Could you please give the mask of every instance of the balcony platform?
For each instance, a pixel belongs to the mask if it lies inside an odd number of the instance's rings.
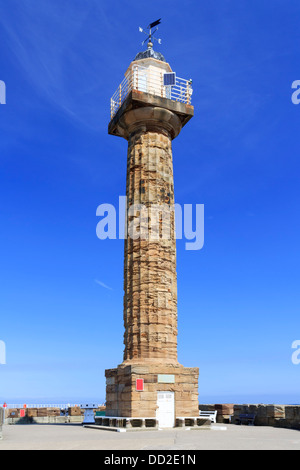
[[[120,118],[127,112],[131,110],[143,107],[153,107],[165,109],[172,112],[180,119],[181,127],[185,126],[188,121],[194,116],[194,108],[192,105],[148,93],[137,90],[131,90],[116,113],[111,120],[108,127],[108,134],[125,137],[119,127]]]

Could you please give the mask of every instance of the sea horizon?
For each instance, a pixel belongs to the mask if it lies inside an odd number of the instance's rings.
[[[212,397],[199,397],[199,404],[205,405],[214,404],[255,404],[278,405],[300,406],[300,401],[293,399],[294,397],[275,397],[253,396],[243,397]],[[90,403],[101,405],[105,404],[105,398],[78,398],[74,397],[62,398],[34,398],[30,397],[20,398],[13,397],[4,399],[0,397],[0,407],[5,403],[9,405],[14,404],[23,406],[34,405],[51,405],[55,406],[60,405],[78,405]],[[232,400],[228,399],[232,398]]]

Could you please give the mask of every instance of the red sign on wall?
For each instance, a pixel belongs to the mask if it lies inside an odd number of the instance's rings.
[[[136,391],[144,391],[144,379],[136,379]]]
[[[20,409],[20,418],[25,417],[25,409]]]

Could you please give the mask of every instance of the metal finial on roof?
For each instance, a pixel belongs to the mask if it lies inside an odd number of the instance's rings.
[[[139,31],[144,33],[148,36],[147,37],[142,43],[143,46],[147,40],[149,40],[148,45],[148,49],[152,49],[153,45],[152,39],[158,41],[159,44],[161,44],[161,39],[156,39],[158,38],[154,37],[155,32],[158,30],[158,26],[153,32],[153,28],[161,23],[161,19],[149,24],[149,26],[145,29],[148,29],[148,32],[143,29],[144,28],[139,27]]]

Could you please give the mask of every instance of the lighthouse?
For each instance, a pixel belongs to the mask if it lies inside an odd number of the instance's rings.
[[[153,419],[161,429],[177,426],[178,418],[199,416],[198,405],[198,368],[185,367],[178,362],[177,351],[177,291],[175,214],[172,209],[174,205],[174,190],[172,140],[178,137],[183,128],[193,116],[194,109],[191,103],[192,83],[190,79],[179,78],[161,53],[153,49],[154,35],[153,28],[161,21],[149,25],[147,49],[138,53],[125,72],[124,78],[111,99],[108,133],[128,140],[126,192],[127,200],[126,220],[127,228],[124,250],[124,351],[123,362],[113,369],[106,370],[106,417]],[[167,229],[168,236],[162,236],[161,223],[168,208]],[[132,224],[139,215],[140,227],[132,237]],[[147,212],[147,217],[141,219],[140,208]],[[153,220],[156,216],[157,230],[153,230]],[[181,316],[188,316],[190,312],[181,312]]]

